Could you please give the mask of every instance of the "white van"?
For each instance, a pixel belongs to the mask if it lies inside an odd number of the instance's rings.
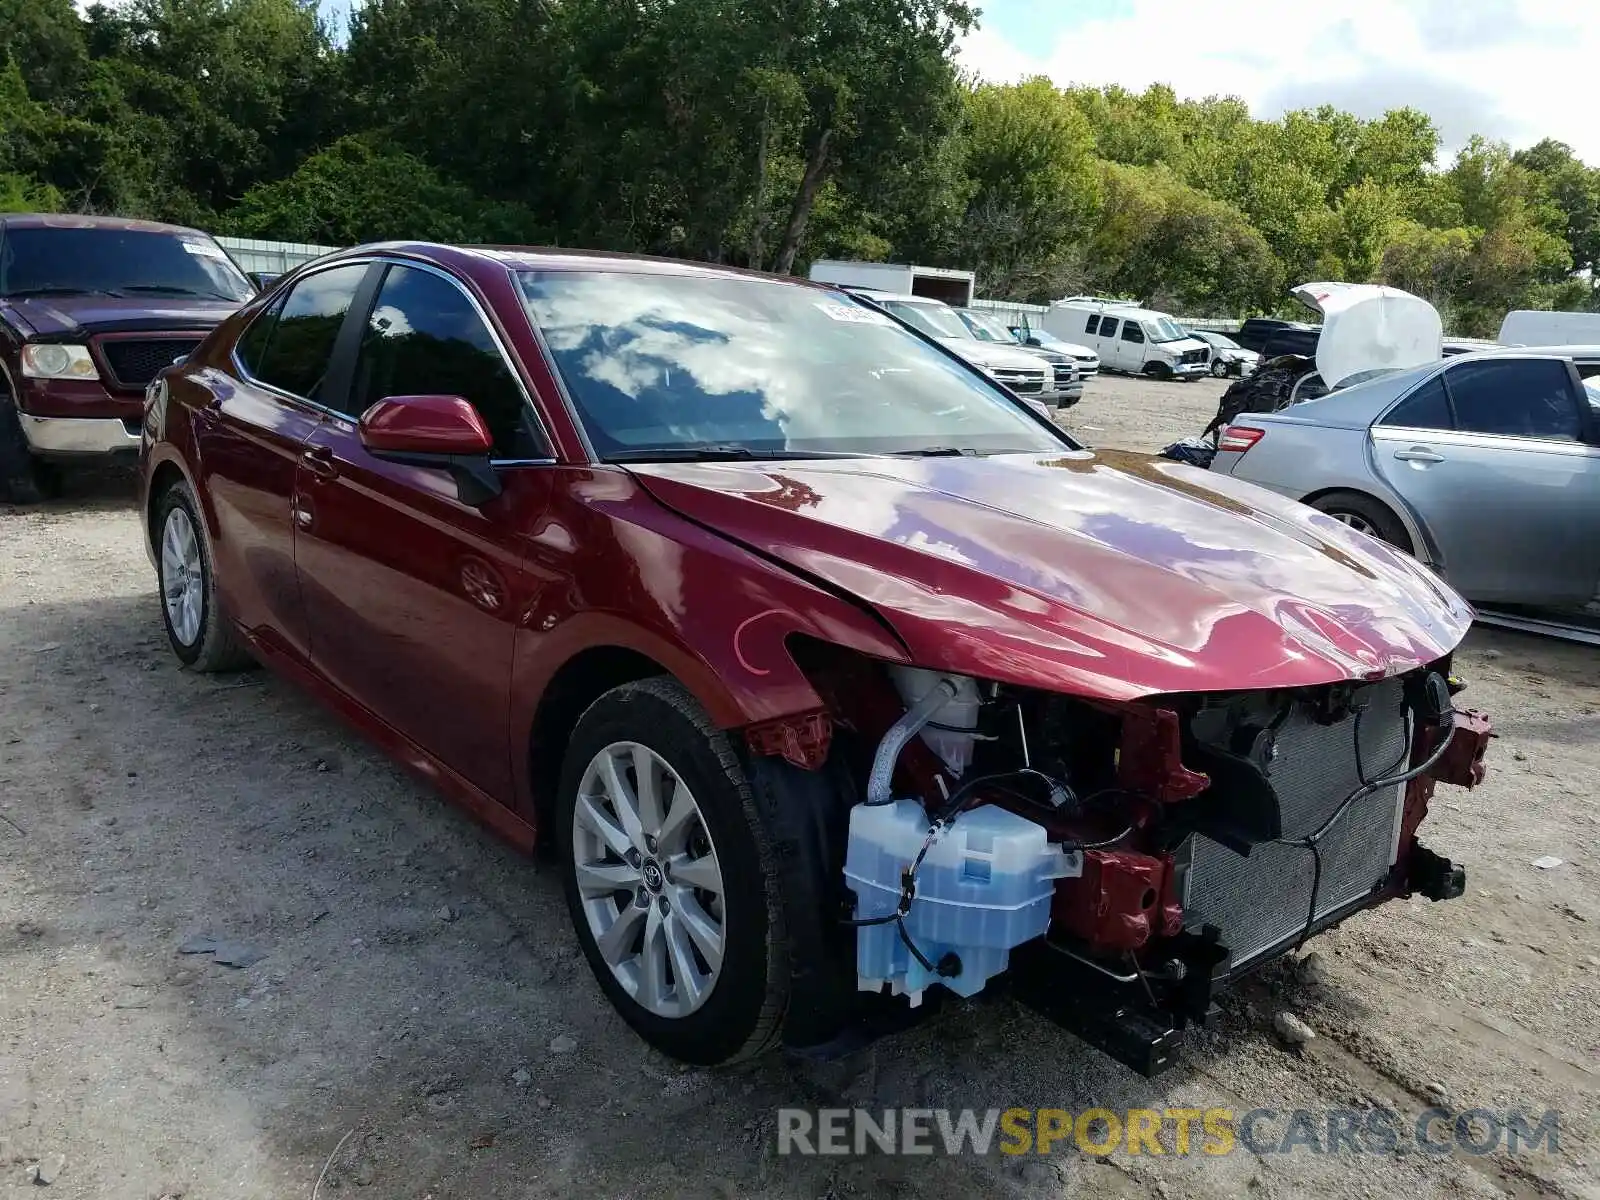
[[[1037,322],[1046,332],[1097,351],[1104,369],[1147,375],[1153,378],[1190,380],[1209,374],[1210,347],[1204,342],[1189,335],[1167,314],[1143,309],[1130,302],[1087,296],[1074,296],[1055,302]]]
[[[1600,313],[1527,310],[1513,310],[1506,315],[1499,332],[1498,341],[1502,346],[1549,346],[1582,345],[1600,343]]]

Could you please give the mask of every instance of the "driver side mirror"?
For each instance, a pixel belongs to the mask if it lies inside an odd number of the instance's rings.
[[[276,279],[280,277],[280,272],[249,272],[247,277],[256,288],[258,293],[265,292]]]
[[[358,421],[359,438],[364,448],[376,458],[408,465],[445,470],[453,477],[461,503],[479,508],[501,493],[502,485],[489,460],[494,439],[477,410],[464,397],[440,395],[407,395],[387,397],[374,403]]]

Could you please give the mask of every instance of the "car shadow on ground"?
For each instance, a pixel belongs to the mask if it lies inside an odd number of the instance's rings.
[[[1197,1044],[1199,1066],[1145,1082],[1009,1002],[952,1006],[927,1025],[831,1063],[776,1057],[727,1071],[689,1070],[649,1051],[608,1007],[575,945],[552,861],[519,855],[384,758],[315,703],[263,671],[203,677],[179,669],[166,647],[153,593],[20,609],[1,670],[13,700],[1,717],[7,774],[22,799],[4,809],[26,832],[8,853],[31,907],[0,947],[4,971],[28,974],[55,956],[79,960],[96,981],[83,998],[82,1044],[61,1047],[56,1086],[135,1099],[165,1125],[191,1126],[192,1151],[159,1179],[127,1174],[127,1183],[209,1194],[262,1157],[304,1192],[323,1164],[342,1184],[376,1182],[382,1196],[514,1196],[589,1194],[970,1197],[1069,1181],[1108,1195],[1149,1195],[1110,1161],[921,1157],[779,1158],[776,1115],[781,1107],[1113,1108],[1177,1103],[1203,1079],[1208,1043]],[[204,934],[265,955],[242,969],[179,949]],[[1245,1191],[1255,1160],[1244,1154],[1208,1167],[1207,1184]]]

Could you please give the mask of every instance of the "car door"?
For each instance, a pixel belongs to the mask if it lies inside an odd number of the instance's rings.
[[[294,563],[294,524],[291,507],[300,454],[322,418],[319,404],[328,385],[336,338],[369,267],[365,262],[347,263],[303,276],[275,304],[257,315],[236,344],[233,374],[207,373],[212,402],[194,411],[195,457],[215,525],[216,577],[229,613],[254,635],[303,660],[309,645]]]
[[[1117,370],[1125,370],[1119,335],[1120,321],[1116,318],[1101,315],[1098,330],[1098,348],[1103,360]]]
[[[536,467],[549,453],[525,393],[487,317],[464,287],[444,272],[420,265],[387,263],[352,353],[352,379],[334,414],[312,434],[301,478],[297,561],[316,667],[337,687],[481,790],[509,805],[512,799],[508,709],[514,632],[518,614],[528,607],[532,587],[520,547],[521,536],[546,505],[551,472]],[[359,436],[357,416],[379,399],[398,394],[456,395],[471,401],[494,433],[497,472],[504,491],[481,507],[464,504],[446,471],[387,461],[365,451]]]
[[[1499,358],[1456,362],[1403,399],[1371,430],[1375,468],[1396,492],[1417,510],[1437,541],[1447,577],[1468,598],[1478,603],[1559,606],[1587,603],[1600,583],[1600,449],[1592,444],[1593,424],[1584,414],[1571,367],[1563,360],[1543,358]]]
[[[1122,363],[1122,369],[1129,371],[1138,371],[1142,370],[1146,355],[1146,338],[1140,323],[1135,320],[1124,320],[1119,340],[1119,353]]]

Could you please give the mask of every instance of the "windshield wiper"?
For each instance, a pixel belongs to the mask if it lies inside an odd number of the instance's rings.
[[[136,285],[125,285],[125,292],[138,292],[161,293],[202,298],[210,298],[233,302],[233,298],[217,292],[201,290],[177,285],[134,284]]]
[[[737,444],[710,444],[695,446],[626,449],[607,453],[602,456],[608,462],[649,462],[801,460],[874,457],[864,453],[830,451],[760,450]]]
[[[18,289],[5,293],[5,297],[10,299],[29,298],[57,295],[101,295],[120,299],[124,294],[110,289],[64,285],[44,285],[38,287]]]
[[[976,457],[980,455],[976,449],[950,446],[938,446],[917,449],[893,452],[894,457],[948,457],[967,456]]]

